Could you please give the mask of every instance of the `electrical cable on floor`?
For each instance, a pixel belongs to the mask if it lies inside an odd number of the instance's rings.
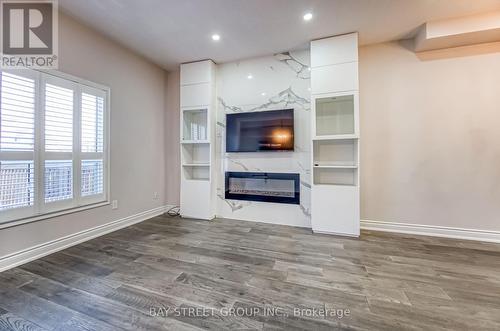
[[[171,208],[166,212],[167,215],[171,217],[175,217],[180,215],[180,208],[179,206],[175,206]]]

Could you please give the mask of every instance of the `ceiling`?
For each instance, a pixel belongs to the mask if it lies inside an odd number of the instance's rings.
[[[64,12],[147,58],[168,70],[173,69],[181,63],[210,58],[219,63],[307,47],[309,40],[340,34],[357,31],[362,45],[412,37],[418,27],[426,21],[474,14],[500,9],[500,0],[84,0],[59,0],[59,5]],[[301,17],[307,12],[313,12],[314,18],[306,23]],[[214,32],[220,34],[221,40],[217,42],[212,41],[211,36]]]

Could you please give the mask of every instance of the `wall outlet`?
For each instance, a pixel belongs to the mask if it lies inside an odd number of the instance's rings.
[[[158,200],[159,198],[159,193],[155,191],[153,195],[153,200]]]
[[[112,209],[118,209],[118,200],[113,200],[112,203]]]

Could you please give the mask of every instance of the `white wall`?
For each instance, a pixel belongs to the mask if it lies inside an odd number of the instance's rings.
[[[310,115],[310,92],[309,51],[299,51],[222,64],[217,66],[217,150],[217,217],[310,227]],[[261,111],[293,108],[295,127],[294,137],[295,151],[290,152],[225,153],[225,113]],[[225,171],[278,172],[299,173],[301,182],[300,189],[300,205],[282,204],[250,201],[224,200]],[[246,78],[250,73],[254,77],[251,79]]]
[[[167,101],[166,111],[166,152],[165,175],[166,177],[166,201],[168,205],[178,206],[180,203],[180,175],[181,177],[180,160],[180,71],[178,70],[169,73],[167,78],[166,103]]]
[[[360,48],[361,163],[361,187],[362,219],[487,230],[500,230],[500,53],[496,53],[428,61],[421,61],[410,51],[398,43],[387,43]]]
[[[74,21],[62,13],[59,20],[59,70],[110,87],[111,91],[111,199],[119,200],[119,209],[113,210],[107,206],[0,230],[0,257],[49,241],[164,205],[166,201],[165,186],[165,160],[166,154],[165,111],[166,71],[103,37],[92,30]],[[159,192],[160,200],[153,200],[154,191]]]

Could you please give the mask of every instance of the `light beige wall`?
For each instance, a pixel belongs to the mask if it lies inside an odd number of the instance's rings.
[[[119,208],[115,211],[108,206],[10,228],[0,230],[0,257],[49,241],[164,205],[166,201],[165,182],[165,153],[166,149],[165,132],[165,108],[166,74],[164,70],[105,38],[88,28],[74,21],[65,15],[61,15],[59,22],[59,62],[61,71],[111,87],[111,199],[119,200]],[[157,191],[161,198],[155,201],[152,194]]]
[[[166,122],[166,139],[167,143],[166,148],[166,200],[169,205],[180,205],[180,129],[180,71],[178,70],[168,74],[167,81],[167,88],[166,99],[167,103]]]
[[[361,189],[362,219],[500,231],[500,53],[488,54],[423,62],[399,43],[387,43],[360,48],[361,161]]]

